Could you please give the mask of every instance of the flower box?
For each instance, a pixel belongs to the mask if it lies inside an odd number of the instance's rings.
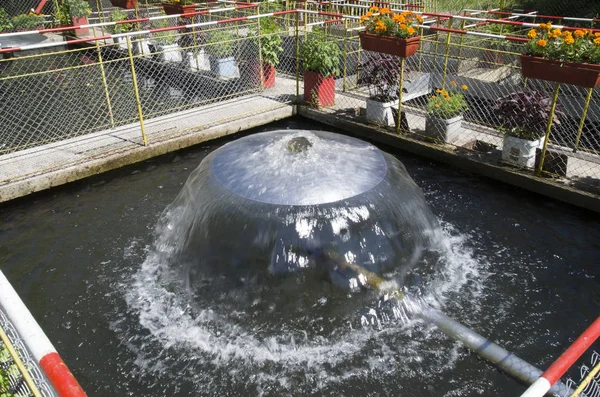
[[[388,54],[403,57],[408,57],[414,55],[418,49],[421,37],[419,36],[406,39],[402,39],[397,37],[384,36],[373,34],[366,32],[360,32],[359,35],[362,49],[364,50]]]
[[[137,0],[111,0],[111,4],[116,7],[124,8],[125,9],[135,9],[136,7]]]
[[[378,101],[368,98],[366,101],[366,112],[365,116],[368,122],[378,125],[390,126],[395,124],[393,113],[392,109],[398,107],[398,100],[387,102],[382,102]]]
[[[431,140],[435,142],[446,143],[457,143],[460,139],[463,132],[462,125],[463,116],[459,115],[450,119],[444,119],[431,115],[427,115],[426,122],[426,126],[424,135]]]
[[[305,101],[316,107],[323,107],[335,105],[335,80],[333,75],[325,77],[318,73],[306,71],[308,72],[304,72],[304,101]]]
[[[540,138],[534,141],[524,139],[512,136],[505,135],[503,142],[502,157],[502,161],[512,164],[524,167],[533,168],[536,161],[536,149],[541,148],[543,145],[544,138]]]
[[[190,13],[195,12],[196,8],[196,4],[186,5],[179,5],[171,3],[162,3],[163,8],[166,14],[169,15],[173,15]]]
[[[560,61],[526,55],[521,55],[521,61],[522,73],[524,77],[529,78],[539,79],[589,88],[594,88],[600,85],[600,65],[589,64],[569,63],[562,64]]]

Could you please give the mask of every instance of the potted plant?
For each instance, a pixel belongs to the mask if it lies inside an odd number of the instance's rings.
[[[447,143],[454,143],[460,139],[463,116],[462,115],[468,108],[463,92],[469,88],[465,85],[461,86],[462,91],[449,91],[441,89],[437,89],[434,95],[429,97],[427,107],[427,113],[425,135],[435,141],[439,141]],[[456,86],[456,82],[452,80],[451,85]]]
[[[13,28],[13,25],[11,19],[8,14],[5,10],[4,8],[0,8],[0,33],[6,32],[10,32]]]
[[[538,29],[531,29],[527,35],[529,40],[526,46],[526,53],[521,56],[522,73],[524,77],[540,79],[590,88],[594,88],[600,85],[600,34],[583,29],[576,30],[573,32],[554,29],[550,23],[538,25]]]
[[[516,92],[499,99],[494,109],[500,120],[505,133],[503,142],[502,161],[532,168],[535,164],[536,149],[543,147],[545,132],[549,117],[552,104],[552,99],[536,91],[529,92]],[[558,104],[552,121],[556,124],[560,124],[559,117],[563,115]]]
[[[369,96],[366,101],[366,120],[375,124],[388,126],[394,124],[392,109],[398,107],[399,69],[396,61],[392,56],[383,55],[380,57],[368,59],[361,63],[361,71],[359,80],[359,84],[366,84],[369,92]]]
[[[195,12],[196,4],[191,0],[170,0],[162,3],[163,8],[166,14],[169,15],[183,14]]]
[[[158,32],[152,33],[151,46],[153,50],[152,52],[156,53],[162,61],[167,62],[174,62],[172,63],[182,62],[183,58],[178,43],[178,36],[176,31],[160,31]]]
[[[12,24],[13,30],[17,32],[21,31],[25,31],[41,29],[43,28],[45,19],[43,14],[37,14],[33,12],[29,12],[28,14],[23,14],[13,17]]]
[[[131,23],[123,23],[114,25],[108,27],[109,32],[112,34],[119,34],[126,33],[131,31],[133,27]],[[109,18],[111,22],[116,22],[125,21],[128,19],[128,15],[123,11],[117,10],[112,12]],[[114,42],[119,45],[120,48],[127,49],[127,46],[125,37],[117,37],[113,38]]]
[[[279,33],[281,28],[275,22],[272,17],[259,19],[261,36],[260,39],[260,53],[262,61],[262,65],[258,65],[258,60],[253,60],[249,62],[250,66],[250,72],[253,76],[260,73],[262,67],[262,85],[265,89],[273,87],[275,83],[276,71],[275,66],[279,64],[279,55],[283,52],[282,39]],[[256,35],[256,32],[252,32],[251,35]]]
[[[87,25],[88,23],[87,16],[92,13],[88,2],[85,0],[61,0],[61,2],[56,10],[55,16],[61,26],[68,26],[75,25],[73,26]],[[73,31],[68,32],[77,35],[85,35],[89,33],[89,31],[86,27],[82,29],[76,29]]]
[[[126,9],[134,9],[136,8],[137,0],[110,0],[112,5],[116,7],[118,7]]]
[[[234,53],[235,48],[234,41],[236,37],[233,32],[226,30],[218,30],[210,32],[207,47],[210,54],[210,65],[211,69],[218,77],[227,78],[231,78],[238,77],[238,73],[235,60]]]
[[[361,17],[361,24],[365,24],[365,31],[359,33],[360,40],[362,49],[365,50],[389,54],[401,57],[408,57],[415,54],[418,49],[420,38],[418,31],[417,24],[423,22],[423,19],[418,15],[412,12],[393,13],[389,8],[385,8],[371,7],[367,13]]]
[[[340,71],[339,67],[340,59],[342,52],[336,42],[328,39],[322,32],[315,30],[302,42],[301,52],[304,68],[304,100],[316,107],[323,106],[332,106],[335,102],[335,75],[339,75]]]

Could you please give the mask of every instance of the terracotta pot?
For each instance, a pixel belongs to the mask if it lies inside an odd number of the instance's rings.
[[[262,74],[263,72],[262,79],[263,87],[266,88],[270,88],[274,86],[275,84],[276,70],[274,66],[275,65],[268,64],[270,63],[263,62],[262,67]]]
[[[186,5],[178,5],[170,3],[162,3],[163,8],[166,14],[168,15],[172,15],[188,13],[195,12],[196,6],[196,4]]]
[[[395,37],[383,36],[372,34],[365,32],[360,32],[359,35],[362,49],[365,50],[403,57],[408,57],[414,55],[418,49],[421,36],[414,37],[407,39],[403,39]]]
[[[521,55],[521,59],[522,73],[524,77],[538,79],[584,87],[589,88],[594,88],[600,85],[600,65],[580,63],[569,63],[563,64],[559,61],[525,55]]]
[[[81,16],[83,17],[74,17],[70,18],[72,19],[73,26],[77,26],[84,25],[88,24],[88,20],[86,16]],[[89,34],[89,30],[88,28],[84,28],[82,29],[76,29],[72,31],[75,35],[80,36],[88,35]]]
[[[313,72],[304,72],[304,100],[316,107],[323,107],[335,105],[335,80],[333,76],[325,77],[320,74]]]
[[[111,0],[111,4],[116,7],[124,8],[125,9],[135,9],[136,7],[137,0]]]

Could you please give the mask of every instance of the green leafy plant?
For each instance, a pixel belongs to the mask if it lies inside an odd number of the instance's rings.
[[[17,366],[13,361],[8,349],[2,344],[0,347],[0,397],[25,397],[29,395],[21,391],[17,391],[15,386],[12,384],[11,379],[23,379]]]
[[[209,33],[208,38],[208,47],[211,55],[212,55],[219,59],[230,58],[234,53],[234,41],[236,37],[235,34],[227,30],[217,30]]]
[[[61,25],[67,26],[68,25],[72,25],[72,18],[86,17],[91,13],[91,9],[88,2],[85,0],[62,0],[58,7],[54,15]]]
[[[44,15],[31,12],[30,13],[18,15],[13,18],[12,24],[15,31],[23,31],[32,30],[43,26],[45,20]]]
[[[436,94],[429,97],[427,107],[427,114],[444,119],[450,119],[464,113],[468,108],[463,92],[453,91],[448,91],[440,89],[436,90]],[[469,88],[465,85],[462,85],[461,89],[465,91]],[[452,81],[451,85],[456,87],[456,82]]]
[[[270,16],[266,18],[259,19],[261,34],[260,46],[262,62],[275,66],[279,64],[279,55],[283,52],[282,39],[279,33],[281,29]],[[252,37],[252,45],[258,46],[257,31],[251,31],[248,35]]]
[[[567,62],[589,63],[596,64],[600,63],[600,32],[593,33],[592,31],[584,29],[575,30],[574,32],[553,28],[550,23],[541,23],[536,30],[531,28],[527,35],[529,39],[526,54],[529,55]]]
[[[537,91],[531,91],[527,92],[515,92],[499,99],[494,109],[502,123],[502,128],[507,136],[512,136],[531,141],[536,140],[544,136],[552,104],[552,99]],[[560,119],[564,114],[558,103],[555,112],[553,122],[560,125]]]
[[[0,8],[0,32],[5,32],[9,31],[13,29],[13,25],[11,19],[8,14],[5,10],[4,8]]]
[[[321,74],[322,76],[327,77],[340,74],[339,64],[342,52],[336,42],[328,39],[326,35],[319,31],[315,31],[308,36],[303,42],[301,50],[301,54],[304,64],[304,70]]]
[[[130,32],[133,27],[131,23],[127,23],[123,24],[119,24],[115,25],[109,27],[109,31],[113,34],[117,34]],[[110,18],[110,22],[117,22],[124,21],[128,19],[128,14],[120,9],[118,9],[111,13]]]
[[[161,31],[152,33],[152,41],[159,45],[163,46],[177,44],[179,36],[176,30],[172,30],[170,31]],[[157,20],[152,23],[152,28],[164,28],[168,27],[168,22],[165,20]]]
[[[422,17],[412,12],[393,13],[389,8],[372,6],[365,15],[361,16],[361,24],[365,24],[366,32],[383,36],[397,37],[405,39],[419,35],[417,25],[423,22]]]

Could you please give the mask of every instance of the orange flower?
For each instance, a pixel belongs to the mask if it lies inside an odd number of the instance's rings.
[[[416,14],[416,18],[419,23],[423,23],[423,18],[421,16],[417,15]]]
[[[600,46],[600,37],[598,37],[594,39],[594,44],[598,46]]]
[[[375,6],[371,6],[373,7],[370,7],[369,11],[375,12],[379,12],[379,8]]]
[[[552,27],[551,23],[545,23],[547,24],[541,23],[543,24],[538,25],[538,28],[544,30],[550,31],[552,28]]]
[[[399,25],[400,29],[406,29],[406,24],[403,23]]]
[[[435,104],[435,107],[438,108],[441,106],[439,104]]]
[[[576,30],[574,33],[575,37],[581,38],[581,37],[585,36],[585,32],[581,30]]]
[[[594,36],[597,38],[600,37],[600,32],[596,32],[595,34],[594,32]]]
[[[395,23],[405,23],[405,17],[399,14],[394,14],[393,19]]]
[[[391,12],[389,8],[381,8],[379,11],[381,15],[384,15],[391,14]]]
[[[387,28],[385,24],[381,21],[377,21],[377,22],[375,25],[375,32],[377,33],[381,33],[385,32]]]
[[[468,86],[463,84],[461,87],[463,90],[467,90],[468,88]]]
[[[568,36],[564,38],[564,42],[565,44],[570,45],[574,43],[574,40],[572,36]]]
[[[528,33],[527,36],[531,39],[533,39],[537,37],[537,31],[535,29],[531,29]]]
[[[547,41],[542,39],[541,39],[537,41],[536,44],[541,47],[545,47],[547,45]]]
[[[572,33],[570,31],[566,31],[564,32],[560,35],[564,38],[568,37],[572,37]]]
[[[411,27],[409,27],[407,28],[407,32],[410,36],[411,35],[415,34],[415,29]]]
[[[560,29],[554,29],[553,31],[548,34],[548,37],[552,39],[560,37],[562,33]]]
[[[457,85],[456,81],[451,81],[451,84],[455,86]]]

